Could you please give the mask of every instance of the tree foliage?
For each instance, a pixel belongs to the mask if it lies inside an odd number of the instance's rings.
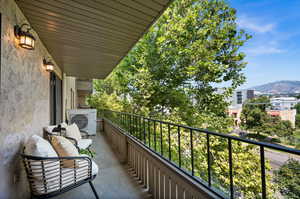
[[[90,105],[99,109],[111,109],[126,112],[131,112],[167,121],[226,133],[230,132],[233,122],[231,118],[227,116],[226,111],[228,104],[227,99],[238,86],[246,80],[241,70],[247,65],[244,59],[245,55],[240,51],[240,47],[251,37],[242,30],[238,29],[236,22],[236,11],[223,0],[175,0],[165,12],[108,77],[104,80],[98,80],[94,82],[96,93],[88,99]],[[234,166],[235,178],[235,188],[245,198],[259,198],[260,187],[256,183],[260,180],[259,159],[257,148],[234,142],[233,147],[235,162]],[[214,159],[212,166],[212,173],[216,188],[228,191],[229,182],[228,149],[227,140],[211,137],[211,149]],[[196,175],[207,181],[207,159],[205,141],[201,135],[194,136],[195,170]],[[171,141],[172,161],[178,162],[178,149],[177,130],[171,130]],[[189,139],[182,139],[182,154],[190,154]],[[182,163],[188,171],[191,167],[188,155],[183,155]],[[162,137],[162,144],[168,147],[167,137]],[[182,132],[182,137],[187,138],[189,133]],[[268,184],[268,194],[270,194],[272,186]],[[167,134],[167,129],[163,129],[163,136]],[[219,89],[221,84],[226,85]]]
[[[289,159],[285,164],[281,166],[279,170],[275,171],[275,181],[279,186],[279,191],[287,198],[294,199],[298,199],[300,196],[300,165],[299,161],[293,159]]]
[[[276,135],[280,137],[283,137],[292,136],[293,132],[293,130],[292,125],[290,121],[282,121],[280,117],[278,116],[272,116],[268,115],[266,109],[271,106],[270,105],[270,101],[268,97],[264,96],[256,98],[250,100],[246,103],[244,104],[241,116],[242,124],[242,125],[245,129],[253,131],[257,133],[258,134],[262,133],[268,135]]]
[[[300,114],[296,114],[295,122],[295,126],[298,128],[300,128]]]
[[[300,114],[300,103],[297,103],[294,107],[295,110],[296,108],[297,114]]]

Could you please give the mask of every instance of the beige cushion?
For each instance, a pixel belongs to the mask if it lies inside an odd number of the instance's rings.
[[[76,139],[78,141],[82,139],[80,131],[78,127],[74,122],[73,124],[66,127],[66,136],[69,137]]]
[[[57,152],[58,156],[62,157],[79,156],[79,154],[77,148],[67,139],[61,136],[53,136],[52,140],[51,138],[51,143],[56,152]],[[74,163],[74,160],[63,160],[63,167],[70,168],[76,167],[76,163]]]

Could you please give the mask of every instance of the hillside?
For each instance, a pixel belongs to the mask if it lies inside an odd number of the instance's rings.
[[[300,81],[290,81],[285,80],[281,81],[278,81],[261,85],[250,88],[256,91],[258,91],[262,93],[279,94],[296,93],[300,93]]]

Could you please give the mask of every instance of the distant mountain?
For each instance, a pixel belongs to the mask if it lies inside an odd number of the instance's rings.
[[[261,85],[250,88],[261,93],[278,94],[296,93],[300,93],[300,81],[290,81],[285,80],[281,81],[278,81]]]

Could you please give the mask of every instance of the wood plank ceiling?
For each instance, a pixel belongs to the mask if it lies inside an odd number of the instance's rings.
[[[53,57],[56,62],[63,70],[68,75],[83,78],[97,78],[101,79],[106,77],[142,36],[162,13],[168,6],[171,0],[17,0],[16,2],[27,18],[34,29]]]

